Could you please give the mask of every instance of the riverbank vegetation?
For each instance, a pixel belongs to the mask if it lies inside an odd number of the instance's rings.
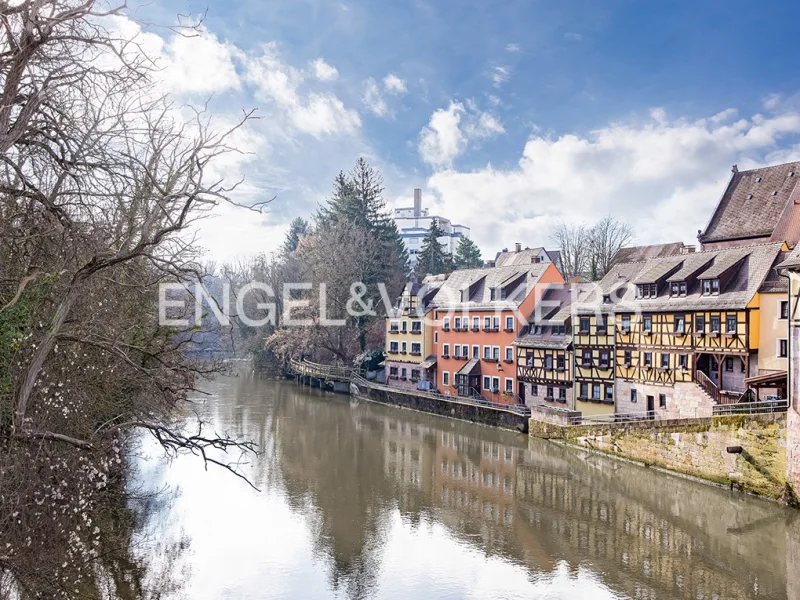
[[[230,136],[253,116],[246,112],[239,122],[219,130],[205,111],[175,106],[157,85],[157,63],[119,29],[120,20],[130,19],[123,4],[116,7],[91,0],[45,0],[38,2],[0,2],[0,27],[5,44],[0,57],[0,344],[0,597],[144,597],[144,565],[134,549],[134,533],[141,514],[134,510],[129,493],[129,458],[133,441],[140,432],[152,434],[168,453],[192,452],[232,470],[237,468],[211,452],[231,450],[236,460],[251,444],[212,432],[199,421],[185,423],[198,380],[221,371],[221,364],[189,359],[200,329],[181,332],[158,325],[158,283],[196,280],[203,275],[189,229],[221,202],[231,202],[233,188],[214,172],[216,162],[231,151]],[[179,34],[194,35],[197,27],[180,27]]]

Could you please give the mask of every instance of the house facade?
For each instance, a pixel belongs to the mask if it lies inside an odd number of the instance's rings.
[[[538,300],[550,283],[563,283],[563,279],[553,263],[461,270],[453,272],[444,283],[433,301],[433,345],[436,356],[437,388],[442,394],[466,397],[480,396],[493,402],[514,404],[521,401],[516,373],[516,357],[514,342],[534,310]]]
[[[443,283],[443,277],[426,278],[422,283],[410,283],[406,284],[393,314],[386,318],[385,370],[388,385],[408,389],[426,389],[435,386],[435,360],[432,356],[433,352],[433,340],[432,329],[429,318],[431,301]]]

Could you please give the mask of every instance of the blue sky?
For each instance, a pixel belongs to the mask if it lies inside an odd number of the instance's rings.
[[[800,158],[798,100],[800,85],[792,4],[740,2],[672,2],[388,1],[321,0],[209,2],[203,39],[179,41],[164,29],[145,28],[163,38],[163,54],[177,75],[166,82],[180,99],[198,103],[213,94],[211,108],[223,120],[242,108],[257,107],[263,117],[241,141],[251,154],[230,170],[247,178],[249,196],[276,197],[265,217],[226,212],[204,226],[202,238],[218,260],[276,247],[289,220],[295,215],[308,216],[329,190],[332,177],[362,154],[383,171],[390,203],[409,203],[413,187],[424,189],[424,202],[435,211],[467,225],[487,256],[517,240],[526,245],[549,244],[549,232],[557,221],[591,220],[610,213],[635,225],[638,243],[681,240],[691,244],[723,190],[734,162],[743,168]],[[184,2],[163,1],[135,12],[142,20],[164,23],[206,7]]]

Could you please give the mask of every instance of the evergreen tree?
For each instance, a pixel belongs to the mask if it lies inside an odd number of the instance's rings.
[[[461,236],[454,260],[456,269],[462,269],[479,268],[483,266],[483,261],[479,247],[470,239],[465,236]]]
[[[300,236],[306,234],[308,230],[308,222],[300,217],[296,217],[291,223],[282,248],[284,254],[290,254],[296,250],[299,244]]]
[[[429,228],[423,240],[422,246],[417,255],[418,259],[415,270],[417,276],[420,280],[427,274],[445,274],[450,273],[453,269],[453,263],[452,258],[444,249],[438,240],[445,234],[439,225],[437,220],[433,219]]]

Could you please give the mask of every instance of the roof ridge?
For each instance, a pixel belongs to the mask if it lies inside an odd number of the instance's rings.
[[[758,167],[751,169],[737,171],[741,174],[750,173],[761,170],[768,169],[784,167],[788,165],[796,164],[800,165],[800,160],[795,160],[793,161],[789,161],[782,163],[760,167]]]

